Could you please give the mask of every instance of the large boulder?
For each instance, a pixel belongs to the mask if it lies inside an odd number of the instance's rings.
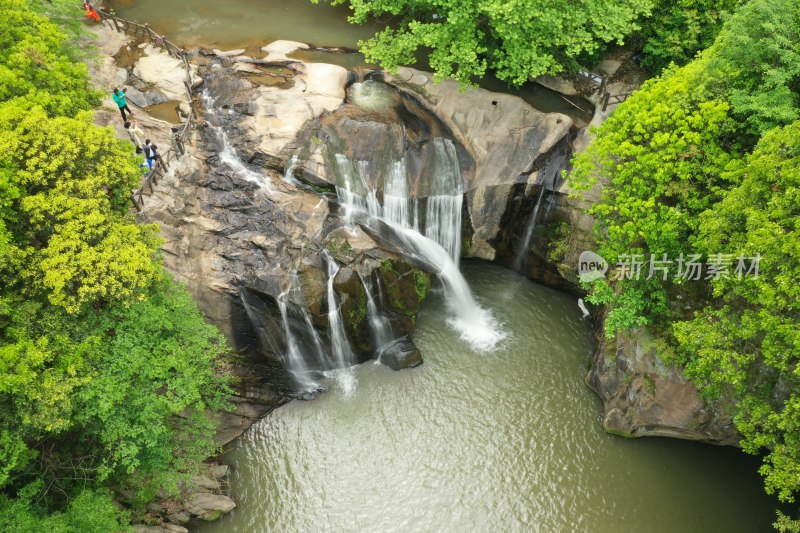
[[[454,137],[469,153],[475,165],[474,172],[465,185],[472,231],[471,241],[465,251],[468,256],[494,261],[497,251],[491,241],[497,237],[515,185],[543,184],[556,189],[560,186],[559,174],[566,164],[569,154],[569,134],[572,123],[570,117],[556,113],[543,113],[534,109],[519,97],[493,92],[478,88],[462,90],[456,81],[450,79],[435,83],[431,74],[408,68],[400,68],[395,76],[387,76],[387,81],[402,90],[412,94],[448,126]]]
[[[182,60],[172,57],[162,49],[148,44],[144,46],[144,54],[137,62],[133,69],[133,73],[144,83],[152,87],[152,91],[160,94],[164,101],[171,101],[188,102],[188,97],[184,83],[186,76],[185,66]],[[193,85],[202,82],[196,75],[197,68],[193,64],[191,68]]]
[[[335,111],[345,100],[345,87],[348,77],[347,69],[336,65],[307,63],[291,60],[290,65],[295,74],[289,87],[270,85],[257,85],[246,94],[237,93],[236,97],[239,102],[246,102],[249,107],[249,113],[241,118],[239,127],[245,130],[252,144],[249,149],[267,156],[278,157],[285,163],[297,149],[297,140],[304,127],[325,113]]]
[[[229,497],[225,495],[202,492],[192,494],[185,499],[183,503],[184,509],[192,515],[204,520],[209,521],[217,519],[220,515],[231,511],[236,507],[236,503]]]
[[[641,329],[635,332],[620,334],[613,340],[602,339],[599,343],[592,367],[587,376],[587,383],[597,392],[603,403],[603,427],[609,432],[629,437],[658,436],[710,442],[720,444],[737,445],[740,438],[729,415],[703,401],[694,384],[683,375],[680,368],[666,364],[659,355],[657,342],[646,330]]]

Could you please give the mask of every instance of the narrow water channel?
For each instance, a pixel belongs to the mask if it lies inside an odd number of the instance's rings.
[[[397,373],[371,362],[356,368],[358,387],[349,397],[335,388],[311,402],[295,401],[277,410],[247,431],[223,460],[232,466],[231,491],[239,506],[228,516],[192,529],[204,533],[331,531],[336,532],[518,531],[615,533],[622,532],[769,532],[775,503],[764,494],[754,460],[735,450],[667,439],[628,440],[605,434],[600,425],[600,403],[583,382],[592,351],[592,335],[573,298],[537,285],[507,270],[488,264],[467,262],[462,268],[478,300],[495,314],[509,335],[503,346],[489,356],[471,351],[446,324],[448,313],[441,294],[432,293],[419,317],[415,339],[425,358],[424,366]]]

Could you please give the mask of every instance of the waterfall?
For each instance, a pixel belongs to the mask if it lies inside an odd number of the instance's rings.
[[[475,349],[479,351],[492,351],[506,336],[500,325],[489,311],[483,308],[476,302],[466,281],[447,251],[434,241],[409,228],[394,227],[399,235],[408,246],[412,254],[416,254],[419,259],[439,268],[438,274],[444,285],[448,308],[451,313],[448,323],[457,333]]]
[[[448,139],[437,138],[433,140],[435,159],[435,172],[432,187],[432,194],[428,199],[427,204],[425,226],[425,235],[440,244],[449,254],[453,261],[457,264],[460,258],[461,216],[463,197],[460,172],[455,145]]]
[[[328,318],[331,347],[336,363],[336,370],[330,373],[336,377],[346,394],[351,393],[355,387],[355,376],[351,368],[356,362],[355,357],[346,335],[340,310],[334,290],[334,279],[339,270],[339,266],[331,256],[325,251],[324,256],[328,266],[327,296],[328,302]]]
[[[286,166],[283,177],[283,180],[288,183],[297,184],[298,182],[294,175],[295,171],[300,163],[299,157],[296,155],[292,155]]]
[[[342,154],[335,154],[335,158],[337,170],[337,179],[336,192],[341,204],[345,207],[345,223],[349,228],[352,224],[352,214],[354,210],[366,212],[375,217],[381,217],[380,205],[377,200],[376,192],[368,187],[361,173],[356,171],[350,159]]]
[[[258,184],[261,188],[267,192],[271,192],[271,186],[267,177],[248,168],[241,159],[230,141],[226,131],[219,125],[214,123],[217,117],[217,110],[213,108],[215,99],[211,97],[204,91],[202,97],[206,105],[206,110],[210,118],[214,118],[208,122],[218,144],[221,148],[219,154],[219,158],[221,162],[229,167],[234,173],[248,181]]]
[[[412,227],[409,214],[409,206],[410,202],[407,181],[405,160],[403,159],[392,163],[387,181],[386,181],[383,193],[384,209],[384,218],[388,222],[405,227]]]
[[[284,361],[284,366],[288,369],[300,386],[304,392],[317,389],[318,385],[311,377],[310,372],[303,355],[300,349],[296,338],[290,326],[286,300],[289,291],[279,294],[278,301],[279,307],[282,319],[287,348],[286,352],[283,357]]]
[[[267,177],[246,167],[238,155],[235,149],[229,141],[227,134],[221,127],[211,126],[212,131],[214,131],[218,139],[222,143],[223,149],[219,154],[220,161],[224,163],[239,176],[249,181],[257,184],[267,192],[271,192],[271,187]]]
[[[460,193],[459,195],[441,195],[428,198],[426,214],[425,235],[430,239],[440,244],[448,253],[453,262],[457,264],[460,258],[461,238],[461,213],[463,197]]]
[[[522,246],[519,249],[514,264],[513,270],[520,272],[523,267],[528,254],[531,241],[535,227],[537,222],[539,209],[546,190],[546,185],[542,184],[540,192],[535,205],[528,222]]]
[[[379,218],[393,229],[405,244],[408,253],[437,269],[446,291],[451,317],[449,324],[477,351],[490,351],[505,338],[505,334],[489,311],[482,308],[475,300],[457,265],[460,253],[462,193],[459,168],[455,147],[449,139],[435,138],[433,142],[435,150],[435,170],[427,203],[424,226],[425,236],[419,232],[417,204],[410,199],[405,163],[402,159],[393,163],[384,186],[382,207],[377,201],[377,191],[369,189],[363,176],[357,174],[351,161],[343,154],[335,154],[338,176],[336,189],[340,204],[345,208],[345,223],[352,226],[352,214],[357,211],[369,214],[372,218]]]
[[[372,285],[369,280],[360,276],[367,296],[367,314],[369,323],[372,331],[376,349],[375,353],[376,363],[380,363],[381,356],[385,347],[391,343],[393,339],[391,327],[388,318],[382,314],[372,294]]]
[[[299,307],[301,312],[306,329],[305,333],[307,338],[310,337],[316,356],[319,369],[328,370],[334,367],[327,352],[323,347],[321,340],[317,331],[313,324],[309,311],[304,299],[297,271],[293,270],[290,274],[291,284],[291,289],[295,294],[296,302],[300,303]]]

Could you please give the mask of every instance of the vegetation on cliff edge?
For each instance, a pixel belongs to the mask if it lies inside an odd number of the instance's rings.
[[[777,494],[782,501],[793,501],[800,488],[800,294],[797,283],[800,278],[800,5],[797,0],[751,0],[728,21],[712,46],[686,67],[668,69],[660,78],[649,81],[600,127],[587,151],[576,158],[573,183],[586,187],[602,184],[602,201],[591,210],[596,219],[598,251],[611,265],[626,264],[629,274],[612,283],[602,280],[592,282],[590,300],[610,307],[605,334],[646,325],[668,343],[667,359],[685,366],[686,373],[709,401],[721,400],[735,406],[734,419],[746,451],[765,454],[762,472],[768,494]],[[675,275],[693,253],[718,267],[715,272],[704,271],[698,280]],[[670,275],[643,269],[640,275],[631,275],[631,258],[638,255],[646,264],[652,259],[673,261]],[[751,270],[753,257],[760,256],[758,276]],[[743,256],[747,270],[736,271]],[[781,528],[798,527],[783,519]]]
[[[213,426],[205,411],[221,407],[226,388],[215,372],[216,356],[226,347],[218,332],[204,321],[185,289],[170,279],[159,264],[157,228],[136,224],[129,213],[129,191],[138,184],[140,173],[129,143],[117,140],[112,129],[94,126],[91,109],[100,99],[89,87],[86,67],[75,61],[65,35],[25,0],[4,0],[0,5],[0,531],[114,531],[124,529],[131,516],[118,510],[115,499],[139,510],[160,489],[172,489],[214,450]]]
[[[416,63],[423,52],[438,79],[451,77],[467,84],[474,82],[491,71],[511,85],[520,85],[537,76],[572,72],[591,66],[609,45],[635,41],[635,50],[641,50],[643,65],[657,72],[674,62],[684,64],[712,42],[720,28],[725,14],[731,12],[742,0],[669,1],[665,0],[627,0],[623,2],[592,0],[577,3],[564,0],[435,0],[424,2],[405,0],[325,0],[335,5],[348,3],[354,14],[349,19],[354,23],[363,23],[372,18],[386,23],[388,27],[359,45],[368,60],[389,69]]]

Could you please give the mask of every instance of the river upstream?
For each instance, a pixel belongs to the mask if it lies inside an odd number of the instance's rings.
[[[532,283],[511,271],[486,263],[468,262],[460,267],[479,305],[490,313],[505,339],[489,353],[476,353],[451,326],[452,306],[448,306],[441,288],[432,291],[419,315],[413,338],[426,362],[418,368],[397,372],[371,362],[355,367],[353,385],[346,391],[335,382],[327,383],[328,391],[312,401],[294,401],[276,410],[248,430],[222,458],[231,468],[230,491],[238,507],[215,522],[194,524],[191,531],[225,533],[324,531],[341,532],[484,532],[503,531],[582,532],[770,532],[776,502],[765,494],[757,472],[758,460],[733,449],[667,439],[623,439],[602,431],[600,402],[584,382],[593,351],[591,324],[582,318],[575,298]],[[275,39],[289,39],[324,46],[355,46],[358,39],[369,37],[376,27],[353,27],[346,22],[347,9],[317,6],[304,1],[236,0],[232,2],[128,0],[111,2],[120,15],[147,22],[182,46],[246,47],[253,50]],[[516,93],[543,111],[563,111],[563,101],[536,87]]]

